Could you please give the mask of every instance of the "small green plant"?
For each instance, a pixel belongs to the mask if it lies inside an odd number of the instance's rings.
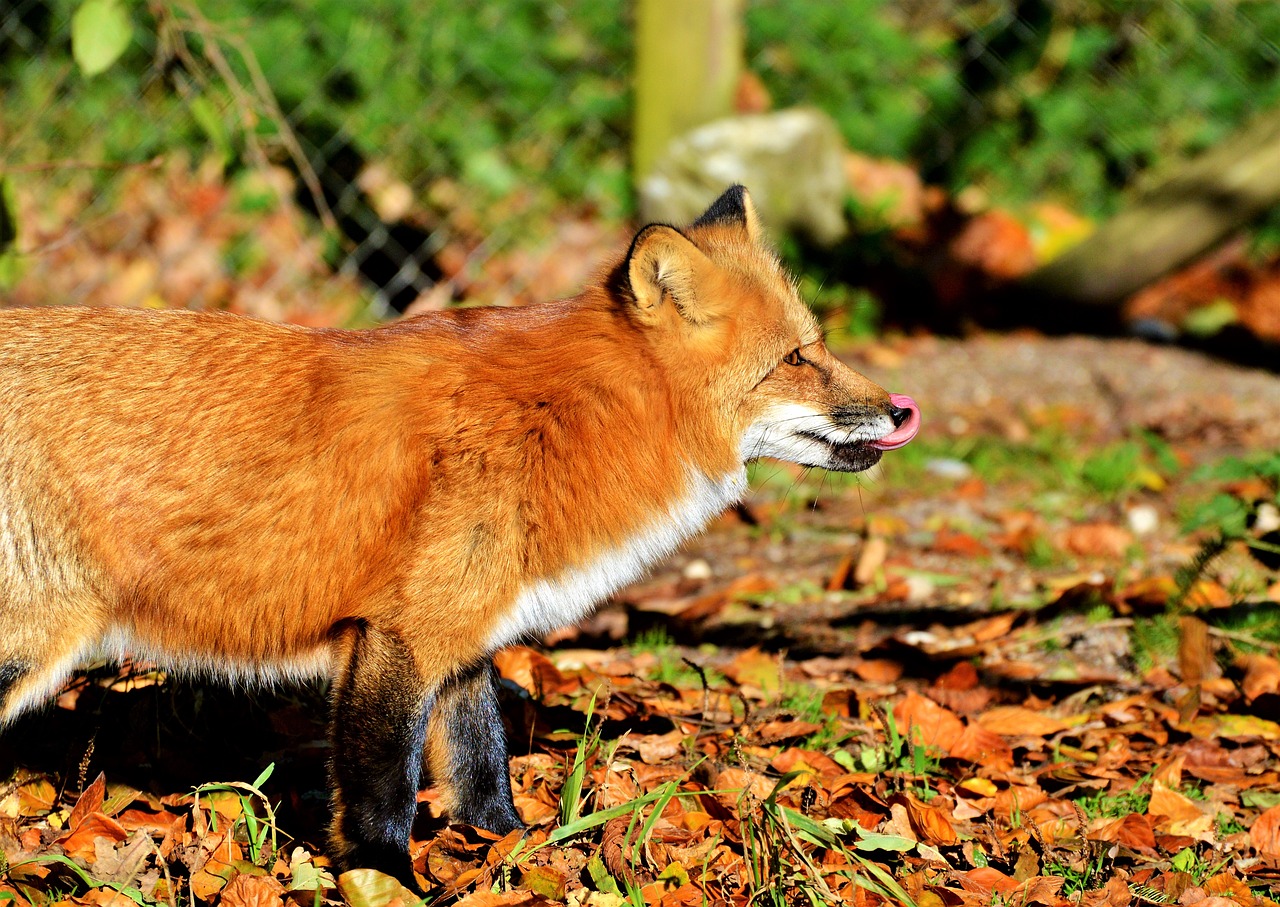
[[[877,708],[887,735],[883,746],[864,746],[856,757],[859,770],[876,773],[885,773],[917,779],[925,779],[929,776],[939,774],[941,769],[941,754],[936,748],[907,737],[900,733],[891,709]],[[935,794],[927,780],[923,780],[912,789],[923,800],[930,800]],[[911,736],[916,736],[914,727]]]
[[[1218,812],[1214,818],[1215,831],[1219,839],[1233,835],[1247,832],[1248,828],[1233,815],[1226,812]]]
[[[585,728],[579,740],[572,762],[569,766],[561,793],[559,814],[561,826],[570,825],[580,819],[585,802],[583,791],[588,766],[593,760],[600,746],[601,738],[600,726],[592,723],[597,695],[593,693],[586,710]]]
[[[665,628],[654,626],[643,631],[627,645],[634,653],[653,655],[658,662],[647,679],[679,688],[700,688],[704,683],[709,687],[724,683],[724,679],[718,672],[692,663],[676,645]]]
[[[1148,785],[1151,776],[1148,774],[1139,779],[1133,787],[1128,790],[1112,794],[1101,791],[1078,798],[1075,802],[1081,809],[1087,819],[1103,818],[1119,818],[1135,813],[1145,813],[1150,801],[1151,795],[1149,790],[1142,790]]]
[[[201,797],[213,802],[220,797],[230,797],[238,801],[239,814],[232,823],[231,832],[235,839],[244,845],[251,860],[255,865],[266,866],[279,848],[275,815],[272,805],[261,789],[274,771],[274,763],[270,763],[252,783],[236,782],[222,782],[200,785],[194,789],[193,810],[199,812]],[[209,826],[214,831],[218,831],[219,813],[210,801],[207,805]],[[256,804],[262,804],[263,816],[258,816]]]
[[[1134,662],[1139,671],[1144,673],[1159,665],[1165,664],[1175,657],[1178,649],[1180,633],[1176,615],[1167,613],[1135,618],[1131,630],[1131,646]]]
[[[1079,854],[1076,859],[1067,862],[1056,860],[1046,863],[1043,869],[1046,875],[1059,877],[1065,880],[1060,894],[1068,898],[1100,886],[1109,876],[1108,860],[1105,849],[1089,847]]]

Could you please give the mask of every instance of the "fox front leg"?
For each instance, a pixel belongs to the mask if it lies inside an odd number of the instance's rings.
[[[506,738],[496,694],[495,671],[491,659],[486,658],[455,675],[442,686],[435,697],[429,728],[430,767],[434,782],[444,789],[444,805],[452,821],[478,826],[499,835],[524,826],[514,806],[511,789]]]
[[[414,875],[408,850],[422,769],[424,745],[432,701],[431,685],[421,680],[411,651],[397,635],[364,624],[351,631],[350,650],[334,690],[331,737],[333,748],[331,768],[334,808],[329,844],[340,868],[372,868],[392,876],[415,892],[422,893]]]

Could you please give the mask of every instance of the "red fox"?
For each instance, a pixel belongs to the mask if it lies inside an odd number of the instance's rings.
[[[574,621],[667,554],[744,494],[747,462],[763,456],[841,471],[862,471],[917,434],[921,413],[910,397],[889,394],[833,357],[789,276],[765,244],[747,191],[734,186],[687,229],[652,224],[638,232],[626,254],[576,298],[523,308],[475,308],[433,313],[367,331],[307,329],[225,314],[60,307],[0,310],[0,725],[56,692],[79,662],[130,655],[194,674],[249,679],[332,677],[332,854],[340,866],[378,868],[417,888],[407,849],[424,762],[453,819],[503,833],[523,824],[513,804],[491,657],[502,646]]]

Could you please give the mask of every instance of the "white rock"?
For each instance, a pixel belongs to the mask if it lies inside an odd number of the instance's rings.
[[[1159,524],[1159,513],[1154,506],[1147,504],[1140,504],[1129,508],[1126,515],[1129,527],[1135,535],[1147,535],[1155,531]]]
[[[1257,508],[1254,528],[1260,535],[1280,529],[1280,508],[1269,502],[1263,502]]]
[[[709,563],[705,559],[697,558],[688,562],[684,567],[682,573],[683,577],[687,580],[694,581],[705,581],[711,579],[713,575],[712,569]]]
[[[790,109],[771,113],[731,117],[712,122],[674,139],[638,188],[641,216],[648,221],[687,225],[729,186],[738,182],[747,188],[767,228],[774,231],[797,229],[824,246],[836,243],[847,233],[844,206],[848,191],[843,164],[844,144],[837,126],[827,114],[811,109]]]
[[[930,474],[944,478],[959,481],[969,478],[972,474],[972,468],[965,462],[950,458],[935,458],[927,461],[925,467]]]

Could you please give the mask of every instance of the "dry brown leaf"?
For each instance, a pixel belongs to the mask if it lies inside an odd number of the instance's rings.
[[[982,867],[965,872],[955,873],[956,879],[965,890],[989,899],[994,895],[1000,895],[1001,902],[1018,904],[1055,903],[1057,893],[1065,881],[1057,877],[1034,876],[1022,881],[1013,878],[992,867]]]
[[[100,772],[94,780],[81,794],[73,808],[67,822],[67,829],[74,832],[82,822],[93,812],[101,812],[106,796],[106,787],[105,774]]]
[[[678,757],[683,751],[685,736],[678,728],[665,734],[659,735],[638,735],[631,740],[643,762],[650,765],[658,765],[670,762]]]
[[[788,740],[793,740],[806,737],[822,729],[821,725],[801,720],[773,720],[759,727],[756,733],[759,740],[762,744],[773,744]]]
[[[95,907],[137,907],[137,902],[117,890],[105,887],[91,890],[84,895],[77,899],[76,903],[91,905]],[[18,903],[27,903],[20,900]],[[64,901],[58,903],[68,903]]]
[[[872,683],[893,683],[901,677],[904,671],[902,663],[896,660],[888,659],[866,659],[859,662],[853,669],[855,674],[862,680]]]
[[[1007,771],[1013,767],[1013,752],[1011,746],[1001,736],[977,723],[969,723],[948,751],[951,756],[982,766],[990,771],[1001,772]]]
[[[515,891],[500,893],[485,891],[479,891],[456,902],[456,907],[531,907],[536,904],[546,902],[539,895],[528,891]],[[407,903],[404,907],[412,907],[420,901],[416,898],[412,901]]]
[[[1092,840],[1115,842],[1143,853],[1154,854],[1156,845],[1154,833],[1149,820],[1144,816],[1132,813],[1117,819],[1102,821],[1096,829],[1090,831],[1087,837]]]
[[[1158,824],[1166,825],[1172,822],[1186,822],[1203,818],[1202,810],[1191,800],[1177,791],[1172,790],[1159,780],[1152,782],[1152,790],[1147,815],[1153,818],[1158,817],[1164,821]]]
[[[1248,905],[1256,903],[1256,895],[1243,880],[1227,873],[1221,873],[1203,882],[1202,886],[1208,894],[1222,896],[1229,898],[1241,905]]]
[[[1248,654],[1237,659],[1237,664],[1245,669],[1245,674],[1241,686],[1247,704],[1252,704],[1255,699],[1265,694],[1280,692],[1280,660],[1264,654]]]
[[[494,657],[494,662],[501,676],[515,683],[538,699],[550,693],[572,693],[580,686],[577,681],[564,676],[547,657],[527,647],[517,646],[500,650]]]
[[[953,844],[959,839],[947,811],[931,804],[926,804],[911,796],[907,796],[905,802],[909,822],[918,839],[927,844],[942,846]]]
[[[1206,624],[1196,616],[1184,615],[1179,620],[1178,662],[1179,672],[1184,682],[1188,684],[1199,684],[1210,678],[1220,674]]]
[[[776,780],[755,772],[737,768],[727,768],[720,772],[713,787],[723,792],[716,795],[717,799],[726,806],[736,811],[741,791],[759,801],[767,799],[776,785]]]
[[[1077,722],[1064,720],[1024,706],[997,706],[978,716],[977,721],[982,727],[1006,737],[1030,736],[1048,736],[1070,728]]]
[[[1280,805],[1269,808],[1256,819],[1249,832],[1251,841],[1254,847],[1262,854],[1270,856],[1280,856]]]
[[[274,877],[253,875],[242,873],[232,878],[223,889],[219,903],[225,907],[283,907],[283,898],[284,888]]]
[[[877,536],[867,539],[858,558],[854,573],[854,581],[859,586],[867,585],[873,581],[886,560],[888,552],[888,542],[883,538]]]
[[[987,547],[970,534],[944,528],[936,533],[931,547],[933,551],[946,554],[953,554],[969,558],[978,558],[987,556],[989,552]]]
[[[1084,557],[1122,557],[1133,542],[1133,536],[1128,530],[1116,525],[1105,523],[1095,523],[1069,527],[1061,536],[1060,545],[1066,551]]]
[[[912,691],[894,707],[893,714],[901,734],[913,744],[936,747],[945,753],[949,753],[964,731],[964,724],[956,715],[933,701]]]
[[[96,856],[96,842],[100,839],[106,839],[115,842],[125,841],[129,834],[117,821],[106,816],[99,812],[94,812],[83,818],[76,829],[60,841],[66,855],[90,861]]]
[[[752,647],[736,656],[731,663],[723,669],[723,674],[743,686],[748,686],[767,697],[777,693],[781,687],[781,666],[779,657],[764,652],[757,647]]]

